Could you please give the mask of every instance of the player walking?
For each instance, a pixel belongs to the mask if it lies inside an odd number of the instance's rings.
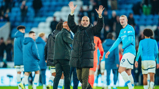
[[[159,68],[158,53],[158,48],[156,40],[149,38],[153,36],[153,33],[151,29],[145,29],[143,33],[145,37],[145,39],[141,40],[139,44],[139,47],[136,59],[135,66],[136,67],[138,67],[138,61],[141,54],[142,62],[142,67],[143,81],[144,89],[148,89],[149,88],[147,87],[151,87],[149,89],[152,89],[153,89],[154,85],[154,77],[156,69],[156,65],[155,58],[157,61],[157,68]],[[147,81],[147,77],[148,73],[150,76],[150,86],[149,86],[148,85]]]
[[[123,45],[122,48],[124,51],[122,59],[120,63],[120,65],[119,70],[118,70],[121,75],[126,83],[128,85],[129,89],[134,89],[134,80],[132,76],[131,71],[133,69],[134,59],[136,55],[135,44],[135,32],[133,27],[128,24],[128,20],[126,16],[125,15],[121,15],[123,16],[120,16],[120,23],[122,26],[123,27],[120,32],[119,36],[113,45],[106,54],[106,58],[108,58],[108,56],[110,53],[111,52],[120,44],[121,41]]]

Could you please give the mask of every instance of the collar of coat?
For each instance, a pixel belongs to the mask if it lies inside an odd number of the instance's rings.
[[[66,29],[64,28],[63,27],[62,31],[66,31],[70,33],[71,32]]]
[[[86,27],[80,26],[80,30],[85,30],[94,26],[91,24],[90,23],[88,27]]]

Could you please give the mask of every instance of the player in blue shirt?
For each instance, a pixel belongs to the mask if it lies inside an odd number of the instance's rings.
[[[121,41],[123,45],[122,48],[124,52],[123,51],[123,56],[121,61],[120,64],[119,70],[118,70],[121,75],[126,83],[128,85],[129,89],[134,89],[134,80],[132,76],[131,71],[133,69],[134,59],[136,55],[135,44],[135,32],[133,27],[128,24],[128,20],[126,16],[125,15],[121,15],[123,16],[120,16],[120,23],[122,26],[123,27],[120,32],[119,36],[113,45],[106,54],[105,57],[108,58],[108,56],[110,53],[111,52],[120,44]]]
[[[151,75],[150,76],[150,87],[149,89],[153,89],[154,85],[154,76],[156,69],[156,61],[154,60],[157,60],[157,67],[159,67],[158,54],[158,48],[156,40],[149,38],[153,36],[153,33],[151,29],[145,29],[143,33],[145,37],[145,39],[141,40],[139,44],[139,47],[136,59],[135,66],[136,67],[138,67],[138,61],[141,54],[142,62],[142,67],[143,81],[144,89],[148,89],[149,85],[148,87],[147,82],[147,74]]]

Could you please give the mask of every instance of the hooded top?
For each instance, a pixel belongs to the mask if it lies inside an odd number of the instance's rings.
[[[33,39],[29,37],[27,37],[24,39],[23,46],[23,57],[24,71],[27,72],[36,71],[40,70],[39,63],[40,58],[38,52],[37,46]]]
[[[115,41],[111,39],[108,39],[104,41],[103,44],[103,48],[105,53],[104,52],[104,57],[103,58],[105,61],[105,69],[117,69],[117,66],[115,65],[119,64],[119,52],[118,47],[112,51],[108,57],[109,58],[105,58],[105,54],[107,51],[108,53],[108,51],[111,47]]]
[[[45,56],[44,51],[46,43],[45,42],[41,37],[38,37],[36,40],[37,47],[39,52],[40,59],[39,63],[40,67],[40,69],[46,69],[47,68],[45,60]]]
[[[15,34],[14,43],[14,62],[15,66],[18,65],[23,65],[23,53],[22,48],[23,50],[23,45],[24,33],[23,33],[18,30]]]

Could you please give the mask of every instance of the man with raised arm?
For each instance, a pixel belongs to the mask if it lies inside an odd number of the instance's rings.
[[[98,10],[96,9],[97,14],[98,12],[98,18],[97,25],[93,26],[90,23],[89,17],[85,16],[83,16],[81,22],[81,26],[75,24],[74,19],[74,12],[77,6],[74,7],[74,5],[72,1],[71,3],[70,1],[69,6],[71,10],[71,14],[69,14],[68,19],[68,25],[70,29],[71,29],[73,33],[75,33],[74,39],[73,42],[73,48],[71,53],[71,57],[70,64],[72,67],[76,67],[77,69],[77,76],[79,80],[82,84],[82,89],[92,89],[91,85],[88,83],[89,69],[92,68],[93,68],[93,60],[95,47],[94,46],[94,36],[99,33],[102,29],[104,23],[103,20],[102,13],[104,9],[102,5],[100,5]]]
[[[119,70],[118,70],[121,75],[126,83],[128,85],[129,89],[134,89],[134,80],[132,76],[131,71],[133,68],[134,63],[134,59],[136,55],[135,44],[135,33],[134,28],[130,25],[128,24],[128,20],[126,16],[125,15],[121,15],[123,16],[120,16],[120,24],[121,24],[123,28],[120,31],[120,33],[116,41],[115,42],[106,54],[106,58],[108,58],[108,56],[110,53],[111,52],[120,44],[121,41],[123,45],[122,48],[124,51],[122,59],[120,63],[120,65]]]

